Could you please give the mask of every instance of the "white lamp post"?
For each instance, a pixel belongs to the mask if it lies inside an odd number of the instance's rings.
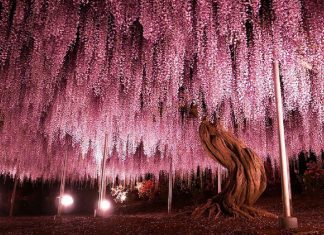
[[[107,134],[105,134],[104,149],[103,153],[103,157],[101,171],[101,175],[99,187],[99,194],[98,207],[94,214],[96,216],[101,216],[105,217],[107,214],[107,210],[110,209],[111,205],[111,203],[107,200],[105,199],[106,195],[106,187],[105,170],[107,155],[107,144],[108,138]]]
[[[281,178],[282,196],[284,215],[279,220],[279,226],[282,228],[297,228],[298,226],[297,217],[292,217],[291,196],[290,187],[289,170],[289,166],[287,157],[286,153],[284,132],[283,113],[283,107],[282,103],[281,90],[279,70],[279,63],[276,59],[273,64],[274,83],[275,87],[275,92],[277,112],[277,116],[279,139],[280,152],[281,174]]]
[[[65,205],[61,203],[63,202],[62,200],[64,196],[65,186],[66,171],[67,159],[67,150],[66,150],[64,158],[63,169],[61,179],[60,187],[60,191],[58,207],[57,216],[60,216],[62,212],[62,206],[64,206]],[[73,201],[72,202],[73,204]]]
[[[218,164],[217,175],[217,192],[219,193],[221,192],[222,176],[222,168],[220,164]]]
[[[171,213],[172,205],[172,192],[173,188],[171,187],[173,187],[172,176],[172,159],[170,156],[169,161],[169,179],[168,184],[169,182],[168,187],[168,211],[169,215]]]

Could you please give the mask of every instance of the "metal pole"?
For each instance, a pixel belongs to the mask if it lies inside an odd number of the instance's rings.
[[[219,193],[221,192],[222,176],[222,169],[220,164],[218,164],[217,175],[217,181],[218,179],[217,184],[217,192]]]
[[[62,212],[62,206],[61,201],[64,194],[65,188],[66,169],[67,161],[67,149],[65,152],[63,167],[62,175],[61,177],[60,190],[59,201],[57,215],[60,216]]]
[[[99,189],[99,194],[98,209],[98,213],[100,210],[100,203],[105,199],[106,189],[105,168],[106,164],[107,148],[108,135],[106,133],[105,135],[104,148],[103,155],[101,171],[101,175]]]
[[[203,190],[203,171],[201,167],[200,169],[200,188],[202,192]]]
[[[287,157],[286,153],[285,142],[284,132],[283,113],[281,90],[279,71],[279,63],[276,59],[273,64],[274,81],[277,112],[278,131],[279,135],[280,158],[281,168],[281,176],[282,196],[284,215],[279,220],[280,227],[285,228],[297,228],[298,226],[297,218],[290,216],[292,215],[291,211],[291,196],[290,189],[289,170],[289,166]]]
[[[18,184],[19,179],[18,181],[18,170],[15,175],[14,182],[14,186],[11,198],[10,210],[9,215],[11,217],[13,216],[14,206],[16,193],[16,189]]]
[[[172,213],[171,212],[172,200],[172,186],[173,188],[172,181],[172,159],[170,156],[169,160],[170,164],[169,169],[169,183],[168,187],[169,185],[168,192],[168,214]]]

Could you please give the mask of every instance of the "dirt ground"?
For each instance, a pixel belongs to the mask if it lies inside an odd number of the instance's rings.
[[[221,217],[214,221],[203,219],[196,220],[190,217],[190,212],[193,208],[178,209],[170,215],[160,211],[154,211],[142,213],[130,213],[118,214],[113,215],[108,218],[94,218],[90,216],[80,216],[66,215],[59,219],[54,220],[53,216],[31,217],[0,217],[0,234],[104,234],[110,235],[117,234],[144,235],[148,234],[185,235],[195,234],[199,235],[216,234],[301,234],[324,234],[324,192],[307,195],[301,195],[295,196],[293,200],[294,206],[294,215],[298,218],[299,228],[296,230],[287,231],[278,229],[278,220],[269,218],[257,218],[253,220],[248,220],[240,218],[229,218]],[[280,196],[273,197],[265,196],[258,201],[256,207],[265,209],[276,214],[280,215],[282,208]]]

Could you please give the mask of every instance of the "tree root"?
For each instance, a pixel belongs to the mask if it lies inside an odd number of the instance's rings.
[[[257,209],[253,207],[245,205],[239,206],[238,206],[233,203],[229,203],[228,201],[224,200],[218,202],[213,199],[209,199],[206,203],[198,207],[193,211],[192,216],[195,218],[208,217],[208,219],[213,219],[215,220],[222,214],[226,216],[239,217],[241,217],[249,219],[253,219],[257,217],[279,218],[278,217],[278,216],[274,214],[261,209]]]
[[[208,215],[208,218],[211,219],[217,219],[221,212],[222,212],[220,207],[218,203],[214,203],[212,199],[209,199],[206,204],[202,205],[203,206],[198,207],[193,211],[192,216],[196,218],[202,217],[206,215]]]
[[[275,214],[262,209],[257,209],[253,207],[245,205],[242,205],[244,206],[240,206],[245,210],[254,215],[254,217],[259,216],[264,217],[273,218],[277,219],[278,217],[279,216]]]

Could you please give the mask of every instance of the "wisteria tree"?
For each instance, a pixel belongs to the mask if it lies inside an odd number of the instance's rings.
[[[168,159],[172,158],[173,171],[182,173],[200,166],[213,168],[216,161],[229,170],[229,177],[223,192],[195,211],[196,216],[208,211],[212,217],[221,212],[249,217],[260,213],[251,207],[266,187],[263,159],[269,155],[276,164],[278,156],[278,146],[271,62],[275,59],[280,61],[283,89],[287,147],[290,157],[304,149],[319,153],[323,147],[324,119],[323,39],[324,19],[324,2],[317,0],[144,0],[111,0],[107,1],[83,0],[50,1],[44,0],[1,0],[0,8],[0,171],[15,174],[19,168],[19,176],[54,178],[59,176],[64,154],[68,154],[67,176],[80,181],[84,177],[95,178],[102,158],[104,135],[108,135],[109,163],[106,170],[109,177],[119,176],[125,180],[149,172],[156,174],[161,170],[168,169]],[[141,143],[145,155],[140,158],[137,151]],[[191,107],[196,107],[195,116]]]
[[[248,218],[252,218],[256,215],[271,216],[275,216],[267,212],[254,209],[252,206],[264,191],[267,183],[265,170],[262,159],[252,150],[247,147],[229,132],[223,129],[219,123],[215,124],[204,121],[200,126],[199,131],[202,142],[210,156],[222,165],[230,172],[224,190],[211,199],[203,206],[196,208],[193,215],[198,217],[203,215],[208,212],[208,218],[215,218],[222,212],[234,216],[243,216]]]

